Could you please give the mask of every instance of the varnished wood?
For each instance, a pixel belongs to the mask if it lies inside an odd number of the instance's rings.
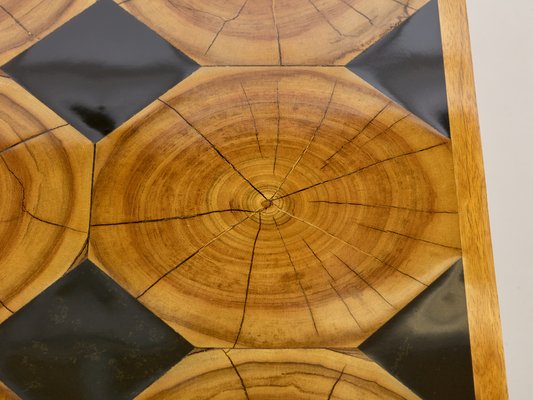
[[[425,4],[429,0],[412,0],[408,2],[392,0],[234,0],[229,1],[195,0],[130,0],[126,1],[116,0],[123,7],[202,65],[343,65],[367,48]]]
[[[461,231],[466,288],[476,396],[478,400],[499,400],[508,398],[504,361],[497,292],[487,206],[486,188],[474,81],[465,0],[440,1],[441,24],[451,127]]]
[[[43,38],[57,28],[84,10],[96,1],[94,0],[26,0],[22,1],[18,0],[0,0],[0,65],[2,65]]]
[[[161,98],[97,145],[90,258],[197,347],[355,347],[430,284],[461,256],[450,141],[343,68],[273,68],[203,69]]]
[[[344,354],[328,350],[226,350],[220,349],[193,353],[135,399],[140,400],[162,400],[195,399],[199,400],[215,398],[222,400],[321,400],[325,399],[350,400],[386,400],[399,399],[414,400],[419,398],[376,364],[360,353]]]
[[[0,77],[0,124],[2,131],[0,146],[0,239],[0,300],[3,306],[12,312],[16,311],[62,275],[77,257],[87,239],[93,149],[93,145],[11,80]]]
[[[22,400],[8,388],[1,382],[0,383],[0,400]]]

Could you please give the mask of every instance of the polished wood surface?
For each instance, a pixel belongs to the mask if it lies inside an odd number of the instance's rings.
[[[62,275],[75,260],[86,242],[88,229],[93,145],[10,79],[0,77],[0,109],[2,134],[0,141],[0,239],[0,263],[4,266],[16,266],[16,268],[0,268],[0,297],[3,307],[10,311],[16,311]]]
[[[476,393],[476,399],[500,400],[508,398],[504,361],[502,335],[488,215],[486,189],[479,124],[475,91],[465,0],[440,1],[441,22],[450,118],[453,140],[453,148],[461,231],[470,332]]]
[[[197,348],[137,397],[141,399],[418,399],[417,395],[356,348],[414,301],[458,260],[463,258],[477,399],[500,400],[507,398],[503,352],[488,220],[482,157],[464,0],[439,0],[451,127],[451,140],[343,66],[427,4],[429,0],[252,0],[210,1],[116,0],[108,3],[125,16],[133,15],[203,66],[155,100],[119,127],[109,117],[112,132],[94,144],[1,70],[0,82],[0,324],[87,258]],[[0,0],[0,66],[12,59],[95,2],[91,0],[60,1]],[[397,365],[416,344],[404,342],[398,354]],[[19,398],[0,382],[0,400]],[[149,62],[138,71],[153,71]]]
[[[417,400],[421,399],[392,377],[376,364],[357,351],[348,354],[327,350],[232,350],[218,349],[192,353],[139,396],[138,400],[218,399],[223,400],[251,399],[256,400],[315,400],[327,399],[348,400],[359,399],[363,400],[394,399]]]
[[[461,256],[450,141],[345,69],[315,68],[203,69],[165,95],[97,145],[89,257],[197,347],[355,347],[415,297]]]
[[[0,35],[2,39],[0,42],[0,66],[37,42],[94,3],[96,0],[48,0],[44,1],[40,0],[2,0],[0,3]]]
[[[393,0],[353,1],[345,0],[233,0],[229,1],[195,0],[176,0],[171,2],[163,0],[116,0],[119,4],[202,65],[344,65],[423,6],[428,0],[397,1]]]

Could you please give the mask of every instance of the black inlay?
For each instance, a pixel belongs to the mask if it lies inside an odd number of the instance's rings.
[[[42,101],[89,138],[96,142],[197,69],[198,65],[116,4],[111,0],[101,0],[92,6],[4,66],[4,70]]]
[[[450,132],[440,26],[439,20],[438,1],[432,0],[402,24],[349,63],[347,67],[382,92],[431,125],[443,134],[449,137]]]
[[[0,325],[0,379],[24,400],[128,400],[133,398],[192,350],[192,346],[138,302],[90,262],[87,261],[55,283],[22,309]]]
[[[361,350],[425,400],[475,400],[465,291],[462,261],[459,261],[413,301],[360,346]]]

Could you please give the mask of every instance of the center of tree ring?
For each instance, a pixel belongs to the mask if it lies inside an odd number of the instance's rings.
[[[270,199],[264,199],[266,200],[262,201],[261,206],[262,204],[263,209],[265,209],[265,210],[271,207],[273,203],[274,202]]]

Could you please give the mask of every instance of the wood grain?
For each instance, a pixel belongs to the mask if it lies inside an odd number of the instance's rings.
[[[90,258],[164,320],[198,347],[355,347],[429,285],[461,256],[450,141],[343,68],[204,68],[97,144],[92,218]]]
[[[93,145],[80,134],[57,117],[9,79],[0,78],[0,125],[2,129],[0,153],[0,232],[0,303],[10,311],[16,311],[62,275],[74,261],[87,239],[93,149]]]
[[[94,3],[94,0],[0,0],[0,65],[2,65],[34,44]]]
[[[215,0],[130,0],[118,2],[127,10],[157,32],[175,46],[203,65],[308,65],[345,64],[411,15],[429,0],[413,0],[409,2],[392,0],[233,0],[227,1]]]
[[[468,311],[476,394],[478,400],[499,400],[508,398],[495,274],[488,215],[485,179],[470,46],[465,0],[439,1],[440,9],[445,67],[457,188]]]
[[[287,400],[321,400],[326,399],[347,400],[358,399],[363,400],[380,399],[420,399],[416,395],[392,377],[376,364],[357,351],[350,355],[327,350],[224,350],[220,349],[194,353],[188,356],[159,380],[138,396],[137,400],[217,399],[222,400]]]
[[[1,382],[0,383],[0,400],[22,400],[8,388]]]

